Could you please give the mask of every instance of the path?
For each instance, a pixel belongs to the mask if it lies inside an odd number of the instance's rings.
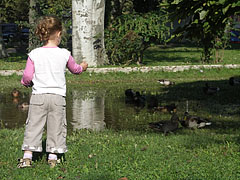
[[[140,72],[161,71],[170,72],[177,72],[186,70],[197,69],[201,70],[204,69],[222,68],[226,68],[233,69],[240,68],[240,64],[229,64],[225,65],[193,65],[175,66],[155,66],[149,67],[144,66],[140,67],[121,67],[103,68],[88,68],[88,72],[102,73],[113,72],[122,72],[126,73],[135,72],[139,71]],[[17,75],[21,75],[23,74],[23,70],[0,70],[0,75],[4,76],[8,76],[13,74],[16,73]]]

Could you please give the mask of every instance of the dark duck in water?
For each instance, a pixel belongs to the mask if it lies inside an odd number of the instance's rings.
[[[220,91],[220,88],[218,87],[210,87],[208,83],[206,83],[204,88],[203,86],[203,92],[208,95],[212,95],[215,94]]]
[[[125,90],[125,103],[129,104],[133,104],[140,107],[140,106],[143,107],[145,106],[146,100],[145,96],[140,94],[140,92],[138,91],[134,92],[132,89],[129,89]]]
[[[233,77],[230,77],[229,79],[229,83],[231,86],[238,85],[240,84],[240,79],[237,79]]]
[[[173,113],[172,117],[171,117],[170,121],[165,121],[153,122],[149,123],[149,127],[154,130],[159,132],[163,132],[165,136],[166,134],[167,136],[167,133],[176,131],[178,129],[179,125],[179,118],[176,113]]]

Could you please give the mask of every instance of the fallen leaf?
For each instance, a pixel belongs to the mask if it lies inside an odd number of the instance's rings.
[[[126,177],[124,177],[119,179],[117,180],[128,180],[128,178]]]

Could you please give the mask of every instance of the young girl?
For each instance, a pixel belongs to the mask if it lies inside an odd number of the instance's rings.
[[[67,152],[66,139],[67,130],[66,125],[66,103],[65,99],[66,93],[65,69],[68,68],[71,73],[75,74],[79,74],[87,69],[88,65],[86,62],[82,62],[80,65],[76,64],[73,58],[68,50],[58,47],[61,41],[62,25],[61,21],[57,18],[53,16],[46,16],[41,19],[38,24],[36,30],[36,34],[44,44],[44,46],[33,50],[29,53],[26,65],[21,82],[26,87],[32,87],[32,95],[30,99],[30,104],[24,137],[22,148],[24,151],[24,155],[22,159],[19,160],[18,168],[31,167],[32,161],[32,152],[42,152],[42,135],[45,123],[47,122],[47,131],[46,152],[49,152],[48,161],[50,167],[54,167],[58,163],[57,154]]]

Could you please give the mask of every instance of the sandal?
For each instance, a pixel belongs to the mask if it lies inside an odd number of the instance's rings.
[[[17,166],[17,168],[21,168],[32,167],[32,160],[28,158],[24,158],[26,159],[20,159],[18,160],[19,162]]]
[[[59,159],[57,160],[48,160],[48,165],[49,163],[50,168],[53,168],[62,161]]]

